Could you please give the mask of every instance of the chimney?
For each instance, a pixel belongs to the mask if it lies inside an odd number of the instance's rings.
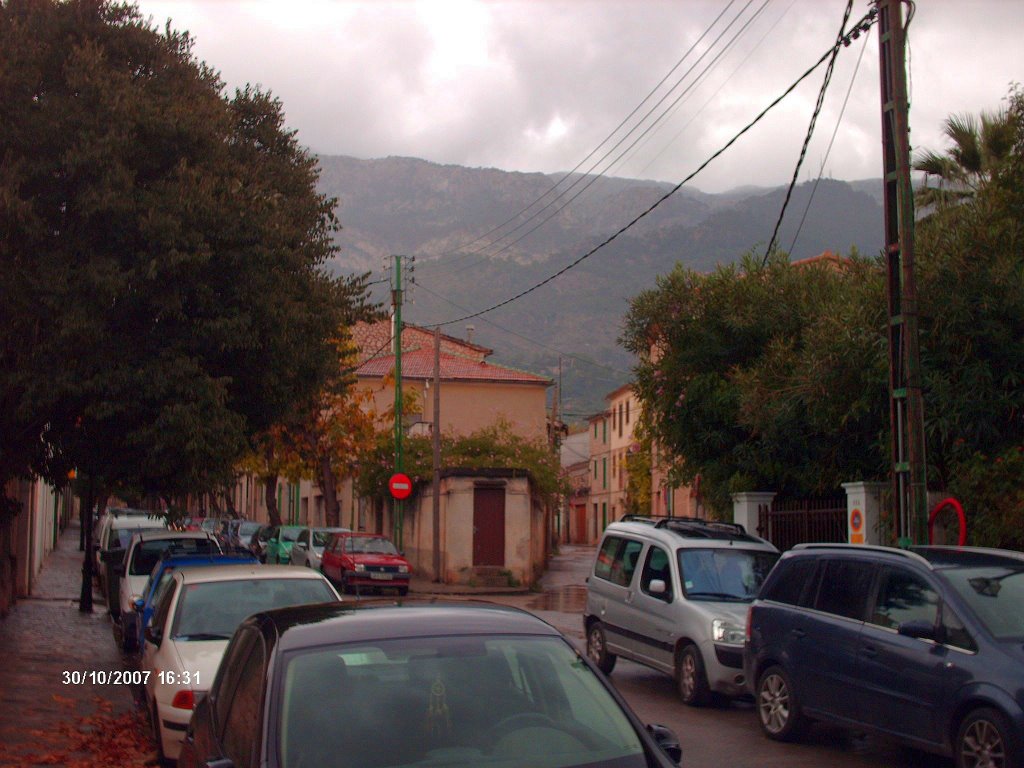
[[[471,343],[472,341],[473,334],[475,330],[475,326],[471,324],[465,325],[466,335],[466,339],[467,343]]]

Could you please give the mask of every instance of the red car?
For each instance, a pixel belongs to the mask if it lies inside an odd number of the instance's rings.
[[[384,588],[397,588],[399,595],[407,595],[411,568],[407,561],[388,538],[379,534],[346,532],[334,535],[324,551],[321,562],[321,572],[333,583],[346,593],[368,591]]]

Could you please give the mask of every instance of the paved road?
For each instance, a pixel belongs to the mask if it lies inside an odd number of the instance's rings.
[[[678,701],[673,678],[620,658],[610,678],[644,722],[665,724],[675,731],[684,745],[684,768],[806,768],[827,766],[833,768],[952,768],[952,763],[930,755],[830,728],[815,726],[803,742],[796,744],[782,744],[770,741],[762,735],[751,703],[741,701],[700,709],[687,707]],[[585,579],[594,558],[594,548],[564,545],[542,581],[543,593],[526,596],[492,596],[492,600],[525,608],[554,625],[583,648],[585,644],[582,621],[586,592]]]
[[[14,745],[21,754],[43,754],[48,746],[38,742],[38,730],[95,710],[98,706],[111,707],[117,713],[132,709],[132,693],[127,687],[95,684],[63,685],[63,671],[127,669],[127,662],[116,650],[106,612],[98,599],[94,614],[80,614],[77,604],[81,556],[77,549],[78,530],[72,526],[61,536],[59,548],[48,559],[34,598],[20,602],[7,618],[0,621],[0,673],[0,744]],[[815,728],[805,742],[793,745],[772,743],[761,735],[750,703],[739,702],[706,709],[691,709],[678,702],[672,678],[621,659],[610,678],[645,722],[663,723],[677,732],[684,746],[684,768],[805,768],[824,766],[843,768],[951,768],[951,762],[825,728]],[[541,593],[475,596],[528,609],[552,624],[583,648],[582,614],[586,595],[585,577],[594,556],[593,548],[564,546],[543,578]],[[8,764],[4,755],[0,753],[0,765]]]

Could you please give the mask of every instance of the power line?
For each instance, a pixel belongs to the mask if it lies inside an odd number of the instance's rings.
[[[508,233],[492,243],[496,244],[527,224],[553,205],[585,178],[588,182],[563,204],[522,235],[494,252],[486,255],[482,258],[493,258],[506,251],[527,237],[556,216],[614,167],[656,128],[661,122],[692,90],[704,75],[716,66],[724,55],[772,0],[766,0],[763,4],[733,37],[690,86],[683,90],[669,106],[628,146],[603,170],[596,174],[582,176],[542,208]],[[602,162],[630,136],[653,112],[695,67],[691,67],[669,92],[644,117],[639,123],[607,152],[588,170],[588,174]],[[738,15],[715,41],[714,46],[739,17]],[[694,65],[700,62],[711,49],[708,49]],[[463,266],[464,268],[480,262],[481,259]],[[751,4],[752,0],[744,8],[741,14]]]
[[[837,121],[824,155],[817,177],[811,190],[809,198],[805,207],[795,234],[788,250],[792,254],[810,209],[817,189],[822,177],[826,163],[831,151],[846,109],[869,39],[865,34],[864,43],[859,54]]]
[[[532,202],[504,222],[479,236],[462,248],[468,248],[500,230],[534,207],[553,192],[576,172],[623,128],[645,103],[647,103],[668,79],[690,55],[735,2],[730,0],[726,6],[662,79],[658,83],[608,135],[570,171],[565,174],[553,185]],[[557,200],[581,182],[579,178],[553,200],[509,232],[479,248],[459,255],[470,256],[477,254],[501,241],[535,218]],[[650,114],[650,111],[586,172],[584,176],[591,171],[643,123]],[[657,108],[671,92],[673,92],[707,53],[706,51],[676,82],[651,110]],[[751,4],[754,0],[747,0],[746,4],[708,49],[710,51],[722,36]],[[453,266],[450,262],[443,267]]]
[[[798,179],[799,173],[815,128],[817,119],[823,106],[825,94],[830,83],[839,48],[845,38],[846,24],[852,11],[853,0],[848,0],[839,32],[837,36],[837,41],[831,52],[831,56],[808,128],[797,163],[770,240],[763,259],[762,264],[766,264],[768,259],[776,244],[779,230],[794,189]],[[860,27],[855,27],[855,31]]]
[[[585,364],[604,369],[612,373],[629,376],[630,373],[589,359],[581,356],[563,351],[549,346],[504,327],[485,318],[480,319],[499,330],[522,339],[536,346],[575,360]],[[465,307],[432,290],[421,282],[417,285],[423,290],[453,306],[464,311],[470,311]]]
[[[441,327],[477,317],[507,305],[529,294],[564,274],[608,245],[648,215],[695,177],[758,123],[842,46],[848,38],[840,38],[833,47],[822,56],[752,120],[706,160],[699,167],[641,213],[606,239],[554,274],[512,297],[480,311],[447,321],[433,324],[426,327]],[[855,25],[854,30],[865,31],[873,23],[878,11],[873,8]]]

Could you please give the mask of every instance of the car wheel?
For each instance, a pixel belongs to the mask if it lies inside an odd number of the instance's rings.
[[[682,701],[689,706],[704,706],[710,701],[710,691],[705,668],[701,654],[698,648],[693,645],[688,645],[681,650],[678,657],[676,671],[676,676],[678,692]]]
[[[990,708],[980,708],[972,711],[962,722],[958,731],[955,747],[956,768],[1020,768],[1022,759],[1021,749],[1009,721],[1000,711]]]
[[[794,690],[786,672],[780,666],[772,666],[765,670],[758,679],[755,701],[759,723],[766,736],[776,741],[791,741],[797,739],[806,729],[808,721],[801,711]]]
[[[618,657],[607,650],[606,636],[602,624],[596,620],[590,627],[587,633],[587,655],[594,664],[605,674],[610,674],[614,668]]]

